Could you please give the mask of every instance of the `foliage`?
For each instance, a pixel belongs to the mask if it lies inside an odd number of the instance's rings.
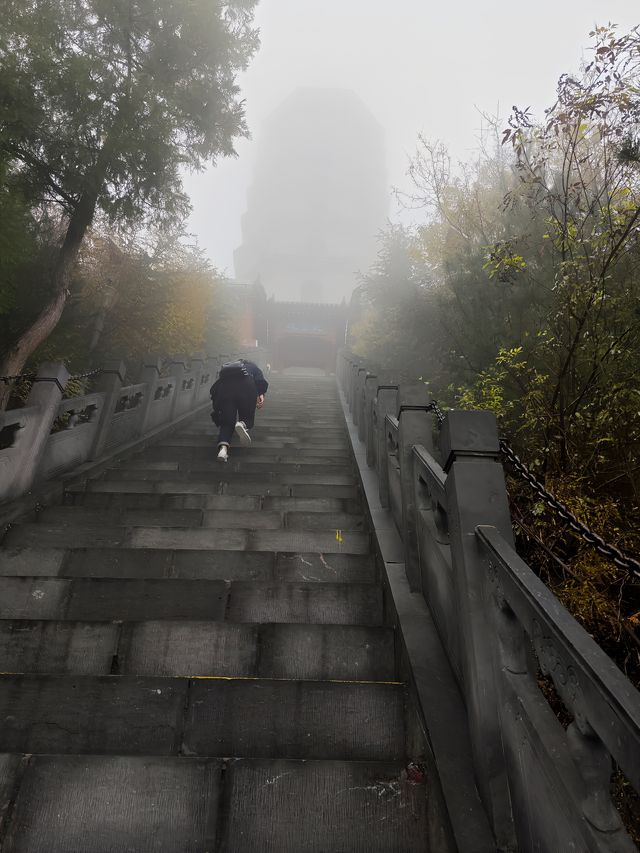
[[[165,235],[150,246],[135,240],[124,246],[106,232],[90,235],[80,256],[73,282],[69,308],[58,327],[36,354],[38,360],[65,360],[72,370],[84,370],[90,363],[97,367],[107,359],[122,359],[134,364],[153,353],[166,354],[192,353],[205,350],[207,342],[212,339],[223,350],[233,332],[224,313],[224,295],[221,280],[197,248],[187,245],[179,234]]]
[[[416,367],[412,375],[428,377],[435,396],[452,406],[492,409],[504,434],[543,480],[580,518],[613,543],[640,553],[638,533],[631,521],[640,512],[640,392],[637,381],[640,346],[639,274],[640,270],[640,86],[640,33],[637,29],[620,36],[614,26],[593,30],[592,58],[578,75],[561,76],[556,101],[537,123],[527,110],[515,109],[505,130],[491,122],[476,160],[454,168],[444,146],[421,138],[410,171],[415,190],[404,202],[423,211],[423,224],[403,235],[406,271],[389,247],[399,245],[395,232],[387,233],[378,263],[362,284],[363,319],[355,330],[357,351],[396,370],[408,360]],[[521,533],[523,548],[533,555],[559,596],[611,652],[640,606],[638,586],[622,584],[618,571],[575,541],[534,498],[512,485],[515,513],[531,535]],[[640,677],[640,655],[630,640],[620,662]],[[560,553],[559,563],[548,555],[548,543]]]
[[[247,65],[259,42],[252,24],[255,0],[230,0],[213,3],[203,0],[177,4],[172,0],[5,0],[0,38],[0,163],[4,164],[0,192],[15,199],[23,199],[32,217],[57,221],[55,248],[47,281],[42,281],[26,299],[31,311],[16,306],[23,322],[8,325],[11,336],[3,340],[4,357],[0,372],[17,373],[58,324],[65,306],[76,262],[96,213],[104,217],[121,231],[140,224],[174,226],[183,220],[189,206],[180,181],[181,169],[197,169],[220,156],[233,155],[233,140],[247,133],[235,75]],[[1,286],[5,304],[17,290]],[[6,401],[0,388],[0,407]]]
[[[233,153],[232,139],[246,130],[234,74],[247,63],[257,45],[256,31],[251,28],[253,1],[241,0],[213,4],[204,0],[177,4],[170,0],[26,0],[4,0],[0,44],[0,90],[3,94],[0,148],[13,164],[13,180],[35,204],[52,200],[71,216],[95,178],[98,182],[98,205],[115,221],[137,221],[149,215],[163,218],[184,213],[185,199],[181,190],[179,170],[186,167],[199,168],[205,161]]]

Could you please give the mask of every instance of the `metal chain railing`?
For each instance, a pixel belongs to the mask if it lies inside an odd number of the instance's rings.
[[[441,425],[445,419],[445,415],[435,400],[432,400],[428,408],[433,411],[438,421],[438,424]]]
[[[0,382],[7,384],[11,382],[22,381],[32,381],[36,378],[36,374],[21,374],[23,375],[9,376],[0,376]]]
[[[621,550],[607,542],[582,522],[562,503],[552,494],[543,485],[520,459],[505,439],[500,439],[500,448],[503,455],[512,468],[572,530],[591,546],[602,556],[612,561],[617,567],[640,577],[640,562],[629,555],[624,554]],[[433,411],[440,425],[444,422],[445,416],[435,400],[427,407]]]
[[[70,376],[68,381],[75,381],[90,378],[98,375],[104,372],[103,368],[99,368],[83,373]]]
[[[514,470],[569,527],[601,555],[610,560],[618,567],[640,577],[640,562],[607,542],[576,517],[572,512],[544,487],[517,455],[505,439],[500,439],[500,448],[505,458]]]

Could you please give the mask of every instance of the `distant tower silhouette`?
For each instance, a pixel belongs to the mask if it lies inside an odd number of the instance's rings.
[[[382,128],[354,92],[337,89],[299,89],[288,97],[266,122],[260,140],[253,184],[249,190],[247,210],[242,219],[242,244],[234,253],[236,277],[245,282],[260,280],[267,294],[279,300],[334,303],[348,299],[357,282],[357,271],[366,271],[376,257],[376,234],[384,227],[388,211],[388,193]]]

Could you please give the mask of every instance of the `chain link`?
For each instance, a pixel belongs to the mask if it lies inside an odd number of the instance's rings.
[[[435,414],[440,426],[445,420],[445,415],[435,400],[432,400],[429,407]]]
[[[103,368],[98,368],[81,374],[77,374],[69,377],[68,381],[84,379],[99,375],[103,372]]]
[[[8,376],[0,376],[0,382],[4,382],[6,384],[17,381],[33,381],[37,374],[22,374],[24,375]]]
[[[544,487],[517,455],[505,439],[500,439],[500,448],[505,458],[510,464],[514,470],[570,528],[601,555],[610,560],[619,568],[640,577],[640,561],[630,556],[625,554],[616,547],[608,543],[575,516],[572,512]],[[434,399],[429,407],[435,414],[440,426],[444,421],[446,417]]]
[[[610,560],[618,567],[640,577],[640,562],[632,557],[625,554],[616,547],[607,542],[583,523],[563,504],[543,486],[516,454],[505,439],[500,439],[500,448],[505,458],[515,471],[570,528],[601,555]]]
[[[0,382],[7,384],[11,382],[20,382],[33,381],[38,378],[42,381],[57,381],[53,378],[47,377],[39,377],[34,373],[11,376],[0,376]],[[67,381],[76,381],[93,377],[103,373],[103,368],[98,368],[82,373],[69,376]]]

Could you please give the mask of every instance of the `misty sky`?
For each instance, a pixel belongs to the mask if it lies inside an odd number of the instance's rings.
[[[262,121],[293,90],[302,85],[352,88],[364,101],[385,128],[389,185],[406,187],[407,157],[415,150],[417,134],[422,131],[429,139],[442,139],[458,158],[466,158],[475,146],[481,122],[478,109],[507,116],[512,105],[530,106],[538,113],[553,102],[556,80],[562,72],[576,70],[589,44],[588,34],[595,23],[616,22],[623,31],[640,23],[639,0],[539,0],[531,5],[503,0],[437,0],[262,0],[256,15],[263,45],[241,82],[252,139],[237,143],[238,159],[222,161],[204,174],[186,177],[185,185],[195,207],[189,227],[216,266],[233,275],[232,253],[240,242],[240,217],[245,208]],[[392,201],[391,218],[398,218]]]

